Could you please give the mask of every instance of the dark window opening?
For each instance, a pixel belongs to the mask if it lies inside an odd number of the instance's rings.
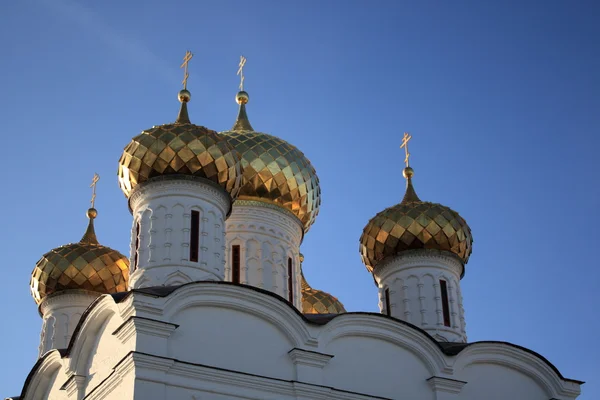
[[[198,262],[199,250],[199,228],[200,216],[199,211],[191,211],[191,222],[190,245],[190,261],[194,262]]]
[[[288,256],[288,298],[289,302],[293,303],[294,298],[293,285],[293,277],[292,258]]]
[[[444,280],[440,280],[441,296],[443,313],[444,325],[448,327],[452,326],[451,325],[450,320],[450,315],[448,297],[447,286],[447,282]]]
[[[135,240],[134,261],[134,271],[137,270],[138,266],[139,255],[140,239],[140,222],[136,223]]]
[[[386,311],[386,315],[391,316],[391,308],[390,297],[390,293],[389,288],[386,288],[385,291],[385,297]]]
[[[232,248],[232,282],[235,283],[240,283],[240,246],[238,245],[233,245]]]

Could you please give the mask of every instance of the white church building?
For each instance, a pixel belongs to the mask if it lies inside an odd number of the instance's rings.
[[[93,226],[98,213],[93,207],[88,210],[89,224],[81,241],[56,248],[43,255],[32,272],[31,291],[42,318],[39,358],[24,381],[21,393],[6,399],[33,400],[133,399],[152,400],[296,399],[517,400],[565,400],[578,398],[583,382],[566,378],[543,356],[514,344],[494,341],[468,342],[460,283],[472,250],[472,234],[466,221],[449,207],[419,199],[413,184],[414,171],[408,166],[408,135],[404,135],[406,194],[401,202],[378,213],[367,223],[360,238],[359,254],[377,284],[380,313],[347,311],[333,295],[311,288],[304,278],[300,246],[319,212],[321,190],[315,169],[299,149],[280,138],[253,130],[245,110],[250,96],[242,90],[236,96],[240,112],[232,130],[219,133],[191,122],[187,109],[191,96],[185,85],[178,95],[182,106],[175,122],[146,129],[126,145],[118,164],[118,180],[132,213],[130,253],[127,257],[99,243]]]

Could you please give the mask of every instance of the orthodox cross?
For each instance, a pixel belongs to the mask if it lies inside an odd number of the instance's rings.
[[[244,81],[243,67],[244,67],[246,62],[246,58],[242,55],[243,56],[240,56],[239,68],[236,74],[240,76],[240,87],[239,85],[240,91],[243,91]]]
[[[406,165],[406,167],[409,167],[409,160],[410,154],[408,150],[408,143],[412,138],[412,137],[409,133],[405,132],[402,141],[402,145],[399,147],[405,149],[405,159],[404,161]]]
[[[181,64],[180,68],[184,68],[184,78],[182,82],[184,90],[185,89],[187,89],[187,80],[189,76],[188,71],[188,64],[191,59],[192,59],[193,55],[188,49],[183,59],[183,63]]]
[[[91,184],[90,186],[92,189],[91,208],[94,208],[96,195],[96,185],[100,178],[98,174],[96,173],[95,173]]]

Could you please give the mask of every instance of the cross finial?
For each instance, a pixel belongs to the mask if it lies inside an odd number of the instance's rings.
[[[405,159],[404,161],[406,165],[406,167],[409,167],[409,160],[410,154],[408,148],[408,143],[412,138],[412,137],[409,133],[405,132],[402,141],[402,145],[399,147],[405,149]]]
[[[192,59],[193,55],[189,50],[188,51],[187,50],[183,59],[183,63],[181,64],[180,68],[184,68],[184,78],[182,82],[183,86],[183,88],[187,90],[187,80],[189,76],[188,71],[188,64],[191,59]]]
[[[100,176],[96,173],[95,173],[91,184],[90,186],[92,189],[91,208],[94,208],[96,195],[96,187],[98,180],[99,182]]]
[[[244,84],[244,80],[245,78],[243,73],[243,69],[247,60],[242,54],[240,57],[239,68],[236,74],[240,76],[240,87],[239,85],[240,91],[243,91]]]

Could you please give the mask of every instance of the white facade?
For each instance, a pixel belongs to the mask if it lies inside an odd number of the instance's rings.
[[[62,349],[67,347],[74,331],[83,313],[88,307],[100,294],[82,290],[67,290],[45,297],[39,307],[43,320],[40,338],[39,353],[40,357],[48,351],[52,349]]]
[[[460,342],[467,342],[466,328],[460,283],[463,266],[457,258],[449,254],[431,250],[412,250],[405,253],[383,261],[376,266],[373,272],[379,291],[379,305],[382,313],[387,314],[420,327],[439,341]],[[441,285],[445,286],[445,297]],[[446,307],[446,316],[444,316],[444,307]],[[389,312],[387,308],[388,303],[390,307]]]
[[[130,246],[131,250],[130,261],[131,271],[129,285],[132,289],[155,286],[168,286],[203,280],[224,280],[224,268],[225,232],[224,221],[231,204],[229,196],[223,189],[209,181],[178,176],[176,179],[155,179],[136,187],[129,200],[133,215],[133,221]],[[194,212],[198,213],[199,223],[197,259],[191,258],[192,216]]]
[[[291,301],[297,308],[301,308],[300,247],[303,236],[303,227],[300,221],[290,212],[274,204],[259,201],[245,200],[236,200],[233,206],[233,210],[226,222],[226,243],[227,241],[225,280],[232,282],[234,246],[239,246],[238,250],[240,254],[239,261],[239,283],[251,285],[275,293],[284,298],[290,300],[289,269],[292,273],[291,286]]]
[[[457,355],[453,355],[424,332],[410,324],[376,314],[362,313],[340,314],[327,322],[313,323],[286,302],[268,292],[228,283],[198,282],[181,286],[170,293],[157,294],[134,292],[116,302],[113,296],[105,295],[86,311],[67,351],[50,351],[36,364],[19,400],[115,399],[174,400],[259,399],[336,399],[491,400],[522,399],[532,400],[573,399],[579,395],[580,382],[565,379],[545,360],[536,354],[506,343],[483,342],[466,345]]]

